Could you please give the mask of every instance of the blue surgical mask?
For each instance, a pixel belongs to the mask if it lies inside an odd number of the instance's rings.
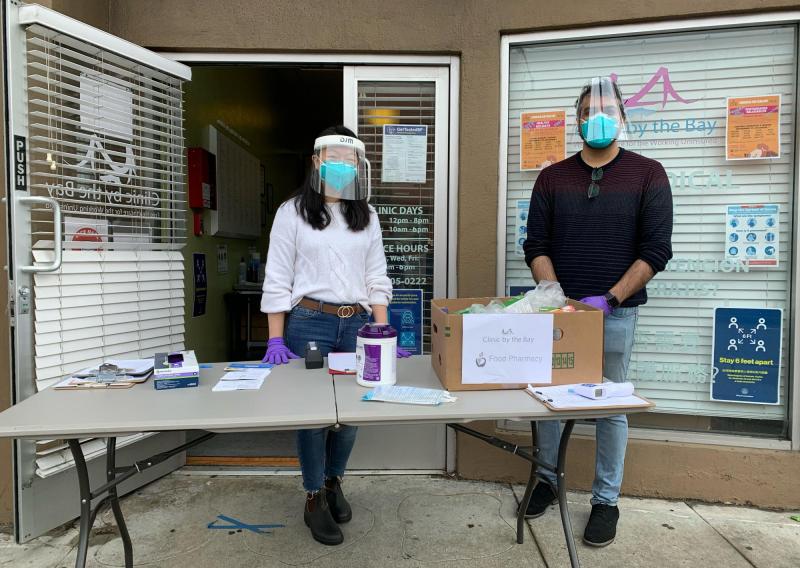
[[[325,182],[326,186],[336,191],[340,192],[354,181],[357,174],[357,170],[355,166],[346,162],[330,161],[323,161],[320,167],[320,179]]]
[[[581,133],[583,138],[590,147],[600,149],[608,147],[616,139],[619,134],[620,126],[619,121],[615,118],[603,113],[598,113],[591,116],[580,125]]]

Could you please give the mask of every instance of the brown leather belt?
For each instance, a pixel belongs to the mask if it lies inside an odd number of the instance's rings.
[[[310,310],[317,311],[338,316],[340,318],[345,319],[364,312],[364,308],[359,304],[345,304],[343,305],[327,303],[307,298],[302,298],[298,305]]]

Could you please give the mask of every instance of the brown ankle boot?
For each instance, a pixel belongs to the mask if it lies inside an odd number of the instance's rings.
[[[340,478],[326,478],[325,485],[327,501],[330,508],[333,519],[338,523],[344,523],[349,522],[352,518],[352,510],[343,493]]]
[[[304,518],[306,525],[310,528],[313,538],[320,543],[327,545],[337,545],[343,543],[343,535],[331,514],[326,497],[327,490],[323,489],[313,494],[307,494],[304,511]]]

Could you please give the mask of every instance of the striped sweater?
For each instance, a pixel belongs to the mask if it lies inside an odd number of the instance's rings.
[[[617,283],[634,261],[640,259],[648,263],[656,273],[664,270],[672,254],[671,242],[673,219],[672,195],[666,173],[661,163],[621,148],[614,160],[604,166],[599,195],[589,200],[588,190],[593,168],[583,161],[579,153],[544,169],[540,174],[533,189],[527,223],[527,238],[524,244],[525,260],[528,265],[538,256],[549,256],[552,260],[557,277],[566,295],[574,299],[604,294]],[[628,307],[644,304],[647,300],[646,289],[641,289],[621,305]]]

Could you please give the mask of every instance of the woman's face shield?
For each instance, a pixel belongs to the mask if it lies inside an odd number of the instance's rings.
[[[363,142],[355,138],[341,135],[331,135],[318,138],[314,144],[312,186],[317,192],[323,195],[345,200],[368,200],[371,194],[370,179],[371,170],[369,162],[365,156],[365,148]]]

